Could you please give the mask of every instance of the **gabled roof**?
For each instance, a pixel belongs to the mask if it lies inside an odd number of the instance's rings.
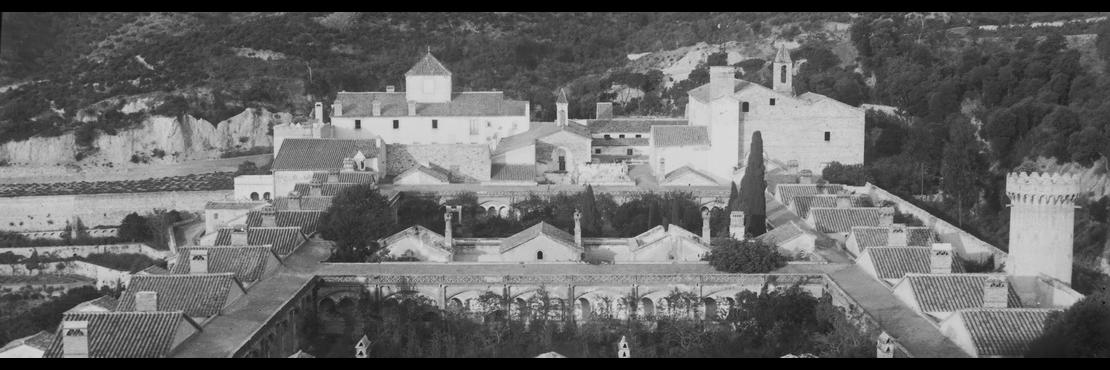
[[[639,250],[653,244],[657,243],[670,237],[674,237],[685,238],[696,241],[699,246],[706,247],[699,236],[674,224],[668,224],[666,228],[661,225],[656,226],[630,239],[631,246],[633,251]]]
[[[672,171],[666,175],[661,185],[666,185],[671,182],[688,175],[699,177],[713,183],[720,184],[720,181],[712,175],[688,165],[685,165],[673,171]]]
[[[990,274],[922,274],[908,273],[898,284],[909,284],[915,298],[922,312],[951,312],[963,309],[982,307],[985,281]],[[1008,284],[1008,307],[1015,308],[1021,308],[1022,304],[1012,284]]]
[[[557,99],[556,103],[561,104],[568,104],[568,100],[566,96],[566,93],[565,89],[560,89]]]
[[[67,312],[80,310],[87,307],[96,307],[108,311],[113,311],[118,304],[118,300],[110,296],[106,295],[95,299],[80,303],[67,311]]]
[[[824,208],[816,207],[810,209],[809,214],[813,221],[815,228],[824,233],[846,233],[851,231],[852,227],[861,226],[878,226],[880,221],[880,208],[876,207],[854,208]]]
[[[501,139],[492,155],[500,154],[520,148],[535,144],[535,141],[560,132],[568,132],[575,135],[580,136],[587,140],[590,138],[589,131],[585,126],[569,120],[567,126],[561,126],[557,125],[553,122],[532,122],[528,131],[507,137]]]
[[[333,197],[331,196],[304,196],[302,192],[300,208],[302,210],[311,210],[326,211],[331,205]],[[273,207],[277,210],[289,210],[289,197],[275,197]]]
[[[502,240],[501,245],[500,252],[503,253],[529,241],[541,235],[544,235],[560,244],[579,252],[583,251],[582,247],[575,244],[574,236],[550,224],[541,221],[541,222],[520,232]]]
[[[224,307],[228,304],[227,299],[232,289],[245,290],[233,273],[216,273],[214,274],[180,274],[158,275],[137,275],[132,277],[127,289],[120,297],[116,310],[123,312],[135,311],[135,293],[143,291],[152,291],[157,292],[157,311],[182,311],[187,315],[193,317],[208,317],[218,315]]]
[[[450,182],[450,178],[448,174],[436,169],[419,164],[404,171],[396,176],[393,181],[396,182],[400,179],[418,174],[424,174],[433,178],[445,184]]]
[[[860,226],[851,228],[851,236],[854,236],[857,244],[861,250],[871,247],[882,246],[887,246],[889,234],[892,227],[886,226]],[[906,227],[907,240],[907,246],[920,247],[927,247],[937,240],[935,232],[931,229],[927,227]]]
[[[377,157],[382,148],[378,148],[374,140],[319,139],[290,138],[283,141],[281,147],[274,160],[272,167],[273,171],[292,170],[337,170],[343,168],[343,159],[352,157],[360,151],[369,158]]]
[[[319,220],[323,215],[325,211],[315,210],[279,210],[275,212],[274,222],[276,227],[300,227],[303,234],[307,235],[311,235],[317,231]],[[249,227],[262,227],[262,211],[251,211],[247,216],[245,224]]]
[[[1050,314],[1059,310],[1043,308],[1014,308],[998,309],[977,308],[957,311],[955,315],[959,315],[975,347],[978,356],[1022,357],[1029,348],[1029,344],[1043,333],[1045,324]]]
[[[0,354],[12,348],[25,345],[45,352],[50,346],[54,339],[54,335],[52,333],[45,331],[41,331],[26,337],[13,340],[2,347],[0,347]]]
[[[780,44],[774,59],[774,63],[792,63],[789,52],[786,49],[785,45]]]
[[[792,203],[794,198],[798,196],[824,194],[836,194],[844,189],[843,185],[837,184],[779,184],[774,189],[783,201],[784,205],[788,206]]]
[[[153,275],[162,274],[167,274],[170,272],[169,271],[165,269],[155,265],[150,266],[138,272],[137,274],[155,274]]]
[[[931,273],[932,249],[924,247],[883,247],[869,247],[862,253],[868,253],[875,271],[880,279],[900,279],[909,273],[927,274]],[[951,273],[964,273],[965,269],[957,258],[951,258]]]
[[[442,63],[429,52],[427,52],[410,70],[405,73],[406,76],[433,76],[435,75],[450,76],[451,72],[444,67]]]
[[[488,92],[453,92],[449,102],[438,102],[432,103],[420,102],[416,103],[416,116],[429,117],[454,117],[465,116],[474,117],[517,116],[525,118],[528,108],[528,101],[506,99],[502,91],[490,91]],[[380,103],[380,117],[410,117],[408,109],[408,100],[405,92],[338,92],[335,102],[341,105],[342,114],[337,117],[373,117],[373,105],[375,101]]]
[[[190,250],[201,249],[208,251],[208,273],[233,273],[239,281],[249,283],[258,281],[267,269],[268,256],[274,256],[270,248],[265,246],[244,246],[240,247],[222,246],[191,246],[193,247],[180,248],[177,255],[177,262],[172,270],[172,274],[190,274],[191,269],[189,257]]]
[[[696,126],[674,125],[672,126],[652,126],[651,133],[653,144],[656,147],[689,146],[710,145],[708,131],[708,127],[704,126]]]
[[[793,220],[788,223],[779,226],[764,234],[757,237],[757,239],[776,246],[794,239],[805,234],[806,232],[795,224]]]
[[[613,119],[595,119],[586,121],[591,133],[649,133],[652,126],[661,125],[687,125],[689,120],[683,119],[634,118],[615,118]]]
[[[839,195],[801,195],[793,198],[792,204],[798,216],[803,219],[807,218],[809,209],[816,207],[833,208],[837,207],[837,198],[844,197],[848,199],[852,207],[862,207],[868,204],[863,196]]]
[[[592,138],[592,146],[597,147],[626,146],[646,146],[650,145],[650,138],[611,138],[607,139],[603,138]]]
[[[197,331],[201,329],[199,325],[180,311],[171,312],[85,312],[64,314],[63,321],[88,321],[88,358],[155,358],[166,357],[172,352],[176,334],[181,325],[192,325]],[[44,353],[45,358],[63,358],[62,335],[63,327],[60,323],[50,346]]]
[[[249,227],[247,233],[248,245],[271,245],[272,250],[276,255],[284,257],[292,253],[298,247],[305,243],[307,240],[301,232],[301,228],[297,227]],[[214,245],[221,246],[231,246],[231,228],[220,228]]]
[[[522,165],[518,164],[501,164],[495,163],[491,165],[491,181],[535,181],[535,165],[527,164]]]
[[[448,253],[453,253],[453,250],[446,246],[444,236],[421,225],[415,225],[387,237],[378,240],[383,247],[387,247],[405,238],[411,237],[419,239],[422,244],[441,250]]]

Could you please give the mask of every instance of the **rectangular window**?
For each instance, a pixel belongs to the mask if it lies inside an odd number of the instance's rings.
[[[620,138],[625,138],[625,135],[624,134],[620,134],[619,137]]]
[[[393,120],[393,128],[395,129],[399,129],[399,120]]]
[[[627,149],[627,155],[633,155],[633,149]]]
[[[438,120],[434,120],[433,118],[432,123],[432,128],[434,129],[438,129]]]
[[[606,139],[611,139],[611,135],[607,134],[605,134],[604,137]]]
[[[476,120],[471,120],[470,123],[470,135],[478,135],[479,127],[479,122]]]
[[[361,120],[356,120],[354,121],[355,129],[361,129]]]
[[[640,138],[643,136],[640,134],[636,134],[635,136],[636,138]]]
[[[829,141],[831,141],[831,132],[827,131],[825,131],[824,134],[824,140],[828,142]]]
[[[595,148],[594,153],[597,154],[601,154],[601,149],[599,148]]]
[[[774,98],[770,98],[769,103],[772,106],[774,106],[776,102],[776,99]]]

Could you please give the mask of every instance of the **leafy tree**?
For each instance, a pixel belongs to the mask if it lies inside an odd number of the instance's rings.
[[[961,226],[964,207],[977,204],[981,196],[978,185],[981,174],[986,173],[986,163],[980,151],[980,144],[974,136],[970,124],[962,120],[956,120],[951,126],[948,144],[944,148],[941,171],[943,177],[941,185],[947,199],[956,203],[959,221]]]
[[[343,189],[334,198],[332,204],[321,217],[320,227],[321,237],[336,242],[336,248],[331,260],[339,262],[363,262],[367,257],[376,253],[379,247],[376,240],[398,231],[388,201],[373,184],[361,184]]]
[[[863,186],[868,180],[868,175],[866,170],[863,165],[846,165],[834,161],[824,168],[822,172],[822,178],[830,183],[839,184],[843,184],[855,186]]]
[[[1110,357],[1110,292],[1102,291],[1087,296],[1064,311],[1051,313],[1041,336],[1031,343],[1025,357]]]
[[[151,232],[147,225],[146,219],[145,219],[136,213],[132,213],[125,216],[121,222],[118,231],[118,236],[122,239],[134,242],[146,241],[151,239]]]
[[[751,146],[749,151],[747,165],[745,169],[745,173],[740,185],[741,207],[745,213],[746,223],[745,230],[752,235],[761,235],[766,232],[766,205],[765,192],[766,186],[762,139],[760,131],[755,131],[752,136]]]
[[[767,273],[787,265],[787,258],[779,254],[776,247],[755,239],[749,239],[741,241],[729,238],[715,239],[718,244],[714,245],[705,259],[718,271],[733,273]]]

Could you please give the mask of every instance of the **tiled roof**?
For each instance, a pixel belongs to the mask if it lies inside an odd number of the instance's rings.
[[[535,181],[535,166],[528,164],[523,165],[509,164],[498,164],[496,163],[491,165],[491,181]]]
[[[321,196],[331,197],[337,195],[341,190],[353,186],[362,185],[358,183],[342,183],[324,183],[320,185]],[[294,190],[307,197],[310,194],[311,184],[307,183],[298,183],[294,185]]]
[[[861,226],[875,226],[879,225],[880,217],[880,208],[876,207],[858,208],[821,208],[818,207],[810,209],[809,213],[813,220],[816,228],[823,233],[831,233],[850,232],[852,227]]]
[[[677,125],[673,126],[653,126],[651,133],[654,147],[688,146],[701,145],[710,145],[708,131],[706,126],[692,126]]]
[[[682,177],[688,174],[692,174],[712,182],[717,183],[718,181],[715,177],[705,172],[688,165],[685,165],[665,175],[663,183],[665,184]]]
[[[426,103],[416,103],[416,116],[433,117],[454,117],[463,116],[480,117],[503,116],[526,116],[528,101],[522,101],[505,99],[503,92],[494,91],[492,92],[458,92],[452,93],[450,102]],[[408,109],[408,103],[405,92],[338,92],[336,102],[342,105],[342,117],[373,117],[373,101],[380,101],[380,117],[410,117]]]
[[[700,236],[692,233],[676,225],[669,224],[666,229],[661,225],[656,226],[634,237],[629,239],[633,251],[639,250],[669,237],[680,237],[694,240],[696,245],[707,249],[701,240]]]
[[[805,232],[792,221],[788,223],[775,228],[768,232],[756,238],[772,245],[778,246],[779,244],[787,242],[805,234]]]
[[[567,247],[582,252],[582,248],[576,245],[573,235],[550,224],[541,221],[541,222],[520,232],[502,240],[500,252],[503,253],[535,238],[541,235],[545,235],[551,239]]]
[[[267,246],[247,246],[241,247],[219,246],[196,246],[179,249],[176,263],[173,269],[172,274],[190,274],[190,266],[189,251],[195,249],[208,250],[208,273],[234,273],[237,279],[242,282],[253,282],[258,281],[266,270],[268,257],[274,254]]]
[[[400,179],[420,173],[430,176],[445,184],[450,182],[450,178],[448,174],[424,165],[419,165],[419,164],[406,170],[399,174],[394,178],[394,182]]]
[[[376,145],[374,140],[313,139],[297,138],[291,138],[283,141],[280,149],[273,162],[272,168],[276,171],[285,170],[320,170],[341,169],[345,158],[354,157],[356,153],[360,151],[368,158],[377,157],[380,149]]]
[[[430,52],[427,52],[410,70],[405,73],[406,76],[418,75],[418,76],[441,75],[450,76],[451,72],[444,67]]]
[[[869,227],[853,227],[851,232],[861,250],[870,247],[883,246],[887,246],[889,234],[891,227],[877,226]],[[925,227],[906,227],[907,238],[907,246],[922,247],[927,247],[936,241],[936,236],[932,229]]]
[[[421,225],[414,225],[406,229],[384,238],[380,239],[379,242],[382,246],[388,246],[406,237],[414,237],[420,240],[421,244],[429,246],[451,253],[454,251],[446,247],[444,236],[429,229]]]
[[[1049,316],[1055,309],[1032,308],[1015,309],[1011,308],[1003,309],[996,308],[992,309],[977,308],[958,311],[957,314],[962,316],[965,327],[970,335],[978,356],[992,356],[1015,357],[1023,356],[1028,349],[1030,343],[1043,333],[1044,326]]]
[[[108,311],[113,311],[118,304],[118,300],[110,296],[106,295],[95,299],[80,303],[66,312],[72,311],[91,306],[98,307]]]
[[[931,248],[919,247],[870,247],[863,252],[869,254],[875,271],[880,279],[899,279],[910,273],[927,274],[931,272]],[[951,267],[953,273],[961,273],[966,272],[957,258],[952,258]]]
[[[247,234],[247,245],[271,245],[273,251],[276,255],[284,257],[290,254],[307,240],[301,232],[300,227],[249,227]],[[214,245],[221,246],[226,246],[231,245],[231,228],[220,228]]]
[[[503,153],[534,144],[536,140],[543,138],[562,131],[568,132],[588,139],[590,137],[588,129],[583,125],[568,120],[568,126],[559,126],[552,122],[532,122],[529,130],[518,134],[503,138],[499,142],[493,153],[494,155]]]
[[[219,314],[225,305],[229,303],[227,299],[232,289],[243,289],[233,273],[215,273],[209,274],[136,275],[132,277],[126,291],[122,293],[117,306],[117,311],[127,312],[135,311],[135,293],[143,291],[152,291],[157,292],[157,311],[183,311],[187,315],[193,317],[209,317]]]
[[[64,314],[63,321],[88,321],[88,357],[93,358],[156,358],[165,357],[171,353],[173,344],[180,325],[193,325],[199,331],[199,325],[179,311],[173,312],[85,312]],[[43,353],[45,358],[63,358],[62,335],[63,327],[60,323],[50,347]]]
[[[302,210],[314,210],[325,211],[331,206],[333,196],[302,196],[300,208]],[[274,201],[274,208],[277,210],[287,210],[289,199],[286,197],[277,197]]]
[[[807,217],[810,208],[821,207],[833,208],[837,207],[837,195],[804,195],[794,197],[791,204],[799,217],[803,219]],[[864,197],[860,196],[844,196],[849,200],[852,207],[861,207],[867,205]]]
[[[210,201],[205,204],[205,209],[252,209],[267,204],[265,201]]]
[[[794,198],[798,196],[825,194],[835,194],[844,189],[843,185],[837,184],[780,184],[775,188],[775,192],[779,194],[784,204],[788,206],[792,203]]]
[[[2,347],[0,347],[0,354],[12,348],[24,345],[40,350],[45,351],[49,348],[54,339],[54,335],[52,333],[45,331],[41,331],[26,337],[13,340]]]
[[[170,272],[169,271],[161,267],[152,265],[152,266],[148,267],[144,269],[139,272],[141,274],[167,274]]]
[[[373,182],[377,174],[375,172],[365,171],[338,171],[338,183],[355,183],[360,184]],[[328,183],[329,172],[323,171],[319,172],[315,172],[313,175],[312,181],[317,181],[323,184]]]
[[[906,275],[899,284],[906,283],[910,284],[914,296],[923,312],[952,312],[960,309],[975,308],[981,308],[983,304],[984,287],[988,274],[911,274]],[[1009,294],[1007,307],[1016,308],[1022,307],[1021,302],[1012,284],[1008,284]]]
[[[612,138],[608,139],[600,138],[594,138],[592,141],[592,146],[599,147],[626,146],[646,146],[650,145],[650,138]]]
[[[643,118],[619,118],[615,119],[595,119],[586,121],[591,133],[649,133],[652,126],[661,125],[687,125],[688,121],[684,119],[665,119]]]

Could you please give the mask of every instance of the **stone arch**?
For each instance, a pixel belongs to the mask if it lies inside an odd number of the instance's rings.
[[[337,315],[336,305],[335,301],[329,298],[323,298],[319,303],[318,308],[318,312],[322,315]]]
[[[358,304],[357,299],[353,299],[352,297],[342,297],[336,305],[336,311],[341,314],[345,314],[352,313],[357,309]]]
[[[447,307],[446,307],[448,311],[457,312],[463,312],[465,308],[464,303],[458,298],[451,298],[447,300]]]
[[[574,309],[575,319],[577,321],[585,321],[591,319],[593,315],[593,307],[591,304],[590,300],[585,297],[580,297],[576,302]]]
[[[264,192],[263,195],[263,199],[267,201],[270,201],[271,199],[271,193],[269,192]]]
[[[554,163],[556,171],[563,171],[570,172],[574,163],[576,163],[573,157],[573,152],[564,146],[557,146],[552,152],[551,162]]]
[[[514,299],[510,305],[510,317],[515,320],[529,320],[531,315],[530,307],[527,301],[522,298],[518,297]]]
[[[715,299],[711,297],[706,297],[702,299],[702,304],[704,308],[704,319],[707,321],[713,321],[718,319],[718,306]]]
[[[250,195],[250,199],[253,201],[255,201],[259,200],[259,193],[257,192],[252,192]]]
[[[650,320],[656,315],[655,309],[655,305],[652,299],[647,297],[641,297],[639,304],[639,317]]]
[[[507,218],[510,217],[509,207],[507,206],[502,206],[498,208],[498,212],[499,216],[503,218]]]
[[[498,216],[496,207],[492,206],[489,206],[485,213],[487,217],[496,217]]]

